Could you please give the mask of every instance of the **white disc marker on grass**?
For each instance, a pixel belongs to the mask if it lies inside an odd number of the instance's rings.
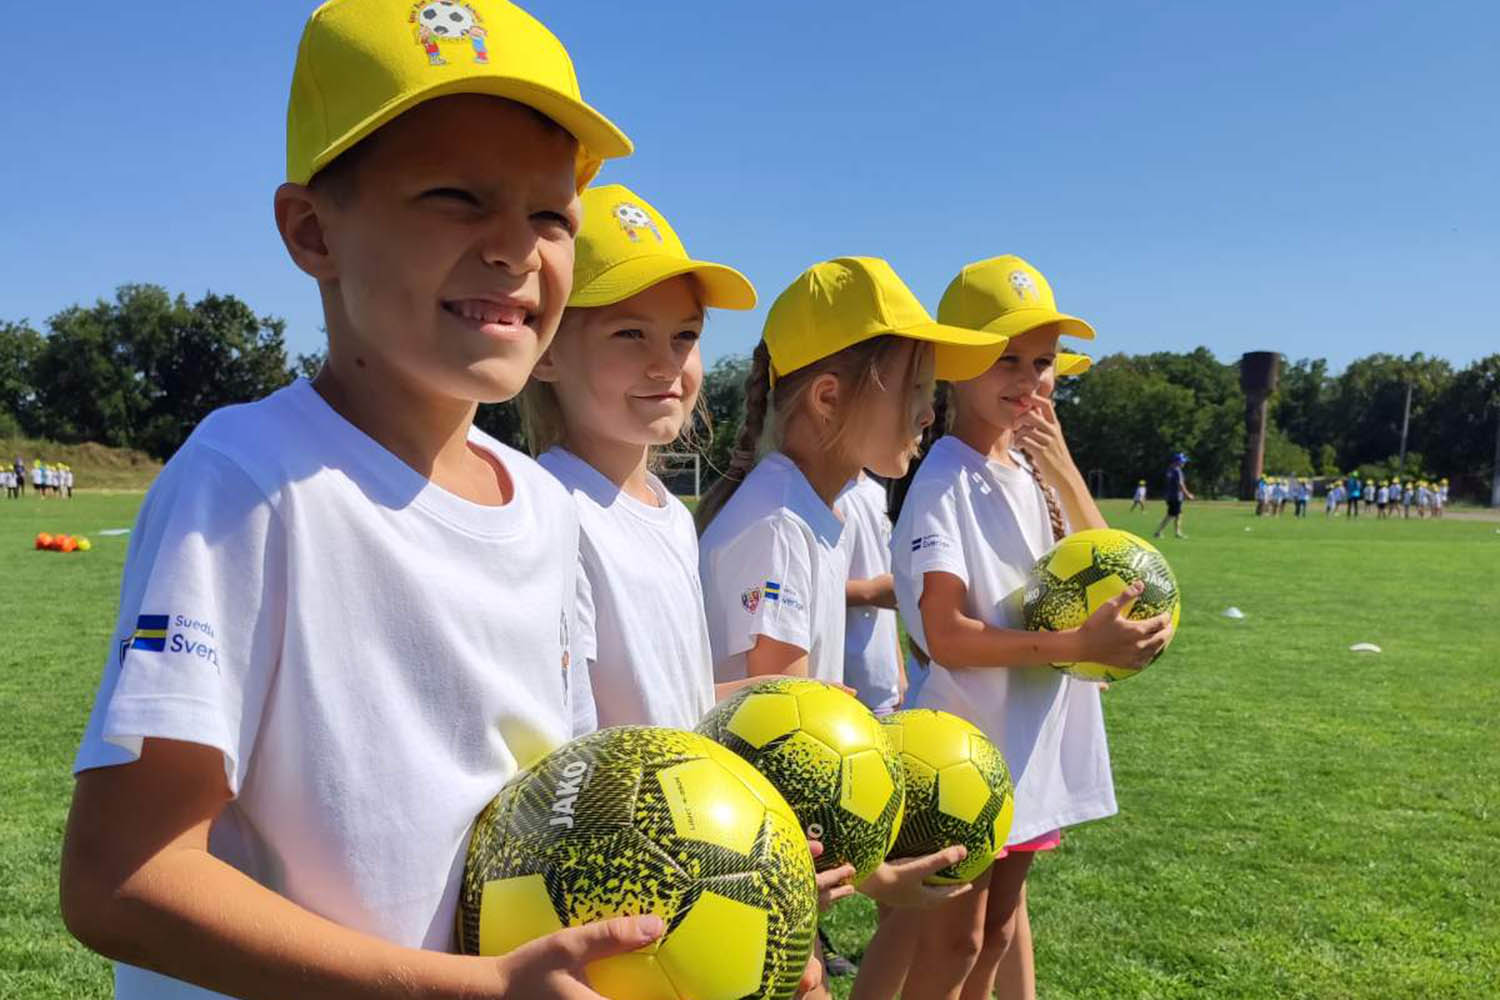
[[[1381,647],[1373,643],[1367,642],[1354,643],[1349,647],[1350,651],[1365,653],[1378,653],[1382,652]]]

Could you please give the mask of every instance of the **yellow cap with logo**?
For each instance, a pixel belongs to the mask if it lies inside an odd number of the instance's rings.
[[[573,290],[569,307],[594,307],[617,303],[669,278],[691,273],[699,280],[705,307],[745,310],[755,307],[756,292],[746,276],[728,266],[691,259],[674,230],[654,206],[623,185],[603,185],[586,190],[581,197],[584,221],[576,241]]]
[[[629,155],[633,145],[618,128],[582,100],[571,59],[560,41],[538,20],[505,0],[329,0],[310,15],[297,52],[287,118],[287,180],[303,184],[341,153],[407,110],[436,97],[463,93],[488,94],[522,103],[549,117],[579,140],[578,186],[581,190],[597,172],[603,159]]]
[[[1057,324],[1062,335],[1093,339],[1095,334],[1091,326],[1082,320],[1059,312],[1049,283],[1033,266],[1018,256],[1005,255],[966,265],[948,286],[939,304],[938,317],[940,322],[999,334],[1008,338],[1019,336],[1042,325]],[[1077,374],[1088,368],[1089,362],[1075,371],[1064,372],[1059,363],[1058,374]],[[1070,361],[1075,366],[1082,362]]]
[[[1005,337],[936,322],[885,260],[868,257],[842,257],[816,264],[799,275],[771,306],[762,335],[771,358],[773,377],[785,375],[863,341],[889,334],[932,343],[936,346],[936,378],[953,381],[965,380],[982,373],[1005,342]]]

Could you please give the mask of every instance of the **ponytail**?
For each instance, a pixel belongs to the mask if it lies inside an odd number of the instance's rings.
[[[718,512],[729,500],[754,465],[770,402],[770,354],[762,339],[755,348],[745,383],[745,408],[743,420],[730,455],[729,468],[701,499],[695,515],[695,521],[700,535]]]
[[[1026,461],[1031,475],[1042,494],[1047,508],[1054,543],[1060,541],[1066,536],[1066,532],[1062,513],[1055,490],[1046,483],[1041,474],[1036,463],[1025,448],[1020,448],[1020,453]]]

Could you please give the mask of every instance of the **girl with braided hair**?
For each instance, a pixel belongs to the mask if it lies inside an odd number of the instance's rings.
[[[950,285],[939,308],[940,322],[1006,335],[1005,347],[991,350],[984,373],[950,387],[951,430],[934,441],[908,489],[893,536],[893,571],[899,610],[914,645],[931,662],[914,705],[957,713],[977,725],[1005,754],[1015,785],[1015,815],[1006,851],[968,894],[916,922],[899,913],[879,934],[902,946],[881,950],[898,966],[901,952],[923,955],[922,968],[891,988],[889,971],[882,989],[856,990],[856,996],[901,995],[907,998],[978,996],[1034,997],[1036,989],[1024,883],[1034,852],[1057,846],[1063,827],[1111,815],[1116,808],[1098,687],[1048,668],[1048,664],[1084,659],[1132,667],[1149,661],[1172,635],[1167,616],[1138,623],[1122,617],[1140,586],[1130,588],[1076,629],[1052,634],[1021,629],[1021,592],[1032,565],[1071,529],[1107,527],[1069,454],[1050,397],[1057,363],[1078,371],[1077,357],[1057,354],[1060,334],[1093,339],[1089,324],[1058,312],[1045,278],[1024,260],[1009,255],[966,266]]]
[[[842,685],[849,536],[835,508],[840,493],[862,468],[893,479],[904,474],[932,417],[934,378],[968,378],[983,370],[1002,337],[935,323],[884,260],[851,256],[817,264],[799,276],[771,307],[747,380],[745,417],[727,473],[706,495],[697,513],[701,530],[699,565],[717,683],[774,674],[803,676]],[[964,848],[956,845],[920,858],[885,863],[856,888],[885,905],[912,908],[937,905],[970,891],[968,886],[928,886],[925,878],[964,857]]]

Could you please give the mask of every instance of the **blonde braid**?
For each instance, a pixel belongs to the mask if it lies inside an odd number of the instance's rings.
[[[725,505],[754,465],[770,401],[770,355],[763,339],[756,346],[745,382],[745,408],[743,420],[730,456],[729,468],[703,497],[695,514],[696,525],[700,535],[718,512]]]
[[[1062,540],[1066,535],[1065,526],[1061,509],[1055,492],[1045,481],[1040,472],[1037,464],[1025,448],[1018,449],[1028,464],[1030,473],[1042,493],[1047,509],[1054,542]]]

